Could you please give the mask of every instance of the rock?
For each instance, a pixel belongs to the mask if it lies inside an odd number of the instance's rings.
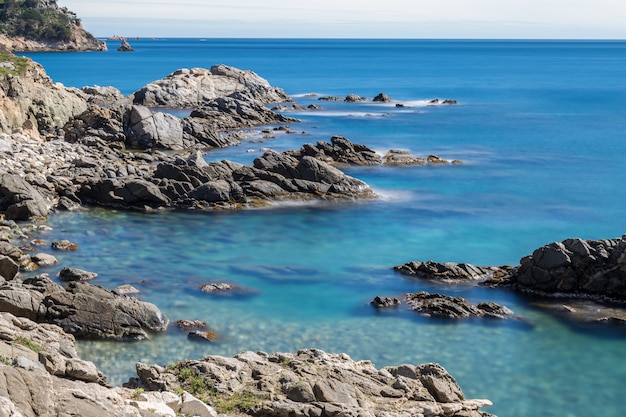
[[[240,92],[236,92],[228,96],[215,98],[205,101],[196,109],[192,111],[189,118],[197,120],[202,119],[211,123],[211,125],[221,130],[262,125],[294,122],[298,120],[273,112],[265,107],[263,102],[257,99],[246,95]]]
[[[39,253],[37,254],[32,256],[29,258],[39,266],[42,267],[47,266],[58,265],[59,262],[57,258],[53,256],[46,253]]]
[[[49,209],[48,205],[41,193],[23,179],[17,175],[5,174],[0,174],[0,211],[5,212],[7,219],[14,220],[27,220],[36,217],[46,217]]]
[[[123,339],[144,339],[149,337],[149,332],[160,332],[166,330],[169,321],[157,307],[149,303],[118,295],[101,287],[82,282],[70,282],[67,288],[59,286],[43,275],[27,279],[23,282],[11,281],[0,285],[0,310],[28,318],[36,322],[56,324],[69,333],[81,337],[118,340]]]
[[[206,284],[201,286],[201,291],[204,292],[210,293],[227,291],[231,291],[240,288],[228,283],[213,283],[209,284]]]
[[[375,102],[385,102],[385,103],[394,101],[390,97],[384,93],[380,93],[372,100]]]
[[[97,106],[110,106],[124,99],[124,95],[117,88],[110,86],[101,87],[103,86],[92,85],[94,86],[85,86],[80,89],[85,95],[86,99],[89,104],[93,104]]]
[[[217,417],[218,415],[216,411],[211,407],[198,399],[192,395],[185,391],[180,397],[180,403],[178,407],[173,407],[178,415],[185,415],[183,416],[191,415],[199,417]]]
[[[97,273],[91,272],[76,268],[70,267],[64,267],[59,273],[59,279],[62,281],[69,281],[67,282],[76,281],[88,281],[96,278],[98,275]]]
[[[216,333],[211,331],[192,330],[194,331],[192,331],[188,333],[188,337],[189,339],[205,341],[210,342],[214,342],[217,338],[218,337]]]
[[[452,319],[458,319],[474,317],[505,318],[511,318],[515,317],[513,312],[509,309],[492,302],[481,303],[477,306],[472,305],[462,298],[438,294],[432,294],[425,292],[419,292],[405,295],[405,298],[411,310],[421,313],[425,316]]]
[[[406,365],[377,369],[368,361],[354,362],[345,354],[330,354],[314,349],[303,349],[294,354],[288,353],[277,353],[270,355],[263,353],[244,352],[232,358],[208,356],[198,361],[183,361],[168,367],[137,365],[140,385],[150,389],[175,390],[190,390],[192,382],[196,388],[195,395],[198,399],[214,406],[227,403],[233,404],[236,413],[274,417],[284,416],[303,417],[329,415],[360,416],[389,416],[392,409],[395,416],[426,415],[434,417],[459,416],[486,417],[490,415],[477,409],[492,404],[487,400],[467,400],[455,379],[438,364]]]
[[[384,155],[383,160],[385,165],[391,165],[395,166],[404,165],[425,165],[428,161],[424,158],[414,157],[410,152],[402,150],[390,150]]]
[[[127,137],[126,141],[131,148],[136,148],[143,149],[150,148],[180,150],[185,147],[183,140],[183,126],[180,119],[168,113],[154,112],[145,107],[136,105],[131,107],[130,112],[130,122],[126,132]]]
[[[381,308],[396,307],[400,305],[401,304],[400,300],[394,297],[386,297],[376,296],[373,301],[370,302],[371,305],[377,308]]]
[[[597,240],[567,239],[561,242],[555,242],[544,246],[534,251],[532,255],[522,258],[519,266],[512,278],[516,288],[521,291],[530,291],[548,295],[571,296],[590,296],[607,297],[626,301],[626,242],[626,235],[616,239]]]
[[[74,243],[64,239],[63,240],[55,241],[51,243],[51,248],[55,250],[62,251],[74,251],[79,249],[77,244]]]
[[[367,98],[364,98],[359,96],[355,94],[350,94],[345,97],[344,101],[349,102],[354,102],[367,101]]]
[[[206,328],[207,324],[205,321],[199,320],[191,320],[183,319],[181,320],[177,320],[175,323],[176,326],[182,329],[202,329]]]
[[[54,84],[48,76],[42,66],[30,60],[26,60],[26,69],[22,75],[0,75],[0,133],[10,133],[23,132],[36,138],[50,136],[56,136],[57,130],[63,126],[70,118],[81,113],[87,109],[87,102],[80,94],[59,84]]]
[[[136,288],[129,284],[124,284],[117,287],[113,290],[113,292],[119,295],[128,296],[138,294],[141,292]]]
[[[242,93],[263,104],[291,101],[281,89],[270,86],[268,82],[251,71],[245,71],[223,65],[216,65],[207,70],[202,68],[186,69],[180,69],[159,80],[153,82],[134,93],[133,103],[151,107],[186,108],[198,108],[212,100],[229,96],[235,92]]]
[[[19,266],[14,260],[7,256],[0,255],[0,277],[6,280],[13,280],[17,275],[19,271]]]
[[[126,39],[121,39],[121,43],[119,47],[118,46],[117,51],[124,52],[131,52],[135,50],[131,46]]]
[[[487,279],[490,273],[489,267],[477,267],[471,264],[450,262],[442,263],[431,261],[423,262],[413,261],[400,266],[393,267],[395,270],[406,275],[435,280],[452,281],[481,281]]]

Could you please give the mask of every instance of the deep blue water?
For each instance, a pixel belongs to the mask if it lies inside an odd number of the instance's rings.
[[[163,363],[210,354],[233,355],[242,350],[293,351],[306,346],[350,354],[355,359],[371,359],[377,366],[438,361],[458,379],[468,397],[492,399],[494,406],[485,410],[501,416],[621,417],[626,406],[622,388],[626,380],[626,333],[623,328],[589,329],[567,323],[510,292],[466,287],[442,286],[406,279],[389,268],[410,260],[458,261],[482,265],[514,264],[543,244],[571,237],[590,239],[618,237],[626,232],[626,42],[564,41],[333,40],[160,39],[131,41],[135,53],[118,53],[112,41],[109,53],[50,53],[28,54],[44,66],[53,80],[69,86],[114,85],[127,94],[182,67],[206,67],[220,63],[252,70],[293,96],[300,105],[321,104],[324,110],[294,114],[303,121],[290,127],[298,133],[209,153],[207,160],[231,159],[249,163],[264,146],[283,151],[338,134],[380,150],[403,148],[423,157],[432,154],[465,161],[459,166],[395,168],[349,168],[349,174],[369,182],[381,196],[379,200],[321,205],[286,205],[267,210],[209,213],[164,213],[149,215],[99,210],[50,216],[53,231],[43,234],[44,239],[67,238],[81,245],[77,253],[59,255],[61,266],[74,266],[100,273],[95,283],[111,288],[129,282],[142,291],[141,297],[158,305],[173,320],[183,318],[204,319],[222,338],[214,345],[192,343],[175,330],[139,343],[80,342],[81,355],[97,363],[116,384],[133,375],[135,361]],[[399,295],[420,290],[460,295],[474,302],[492,300],[506,305],[533,324],[480,322],[441,323],[402,311],[378,313],[367,304],[377,295]],[[306,94],[345,96],[351,92],[371,98],[383,91],[407,108],[366,103],[320,102]],[[201,284],[219,281],[233,282],[255,290],[250,294],[219,298],[199,292]],[[454,98],[459,105],[428,107],[423,104],[433,98]]]

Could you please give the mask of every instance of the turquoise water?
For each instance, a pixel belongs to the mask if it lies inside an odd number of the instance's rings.
[[[131,41],[137,53],[29,54],[46,68],[53,79],[69,86],[114,85],[128,93],[179,68],[225,64],[251,69],[294,96],[299,105],[322,104],[323,111],[296,113],[303,122],[291,125],[296,134],[277,134],[274,139],[208,153],[207,160],[231,159],[249,163],[263,148],[290,149],[338,134],[380,150],[403,148],[423,157],[431,153],[465,162],[459,166],[398,168],[349,168],[348,173],[371,184],[382,198],[372,201],[307,205],[296,204],[244,212],[139,214],[99,210],[51,215],[53,230],[42,235],[44,239],[67,238],[81,245],[78,253],[58,254],[62,264],[99,272],[96,283],[110,288],[129,282],[142,291],[141,297],[158,305],[172,319],[203,319],[221,336],[217,344],[192,343],[177,329],[138,343],[79,342],[81,355],[95,362],[117,384],[133,376],[135,360],[159,364],[211,354],[233,355],[242,350],[293,351],[306,346],[347,353],[355,359],[370,359],[378,366],[430,361],[439,362],[458,379],[468,397],[492,399],[489,411],[500,416],[621,416],[626,403],[621,392],[626,376],[624,328],[589,329],[562,321],[511,292],[468,287],[440,286],[395,275],[390,267],[411,260],[459,261],[483,265],[515,264],[538,246],[570,237],[593,239],[621,236],[626,230],[626,170],[626,42],[266,40],[181,40]],[[490,300],[506,304],[527,322],[470,321],[450,323],[428,320],[402,310],[377,312],[367,304],[377,295],[397,296],[420,290],[460,295],[474,302]],[[367,103],[319,102],[306,93],[343,96],[352,93],[372,97],[382,91],[410,107],[402,108]],[[231,281],[251,291],[226,297],[207,295],[198,290],[203,283]],[[457,106],[424,107],[425,100],[450,97],[459,101]]]

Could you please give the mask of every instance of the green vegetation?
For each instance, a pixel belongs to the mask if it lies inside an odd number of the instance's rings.
[[[43,350],[42,347],[32,340],[25,337],[20,337],[15,340],[17,342],[16,343],[20,344],[37,353],[41,352]]]
[[[72,31],[72,27],[80,24],[80,21],[74,13],[64,8],[58,8],[55,0],[5,0],[0,2],[0,32],[10,36],[22,36],[28,39],[39,40],[47,40],[58,41],[69,40]]]
[[[186,365],[185,363],[179,362],[170,367],[172,371],[178,378],[181,383],[182,388],[177,393],[182,394],[184,389],[201,400],[211,405],[221,414],[235,414],[238,412],[248,412],[255,406],[261,403],[264,399],[249,392],[238,392],[231,395],[218,392],[213,386],[212,382],[208,381],[195,369]]]
[[[27,67],[28,62],[28,58],[16,56],[10,53],[0,53],[0,75],[12,74],[17,75],[23,75]]]
[[[248,412],[255,406],[261,403],[264,400],[249,392],[238,392],[227,398],[221,398],[216,401],[215,408],[218,413],[223,414],[233,414],[237,412]]]

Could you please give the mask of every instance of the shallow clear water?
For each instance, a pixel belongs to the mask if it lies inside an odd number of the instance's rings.
[[[377,366],[438,361],[458,379],[468,397],[490,398],[495,404],[487,411],[502,416],[621,416],[626,405],[621,388],[626,378],[624,328],[589,329],[564,322],[513,293],[469,287],[440,286],[395,275],[390,267],[411,260],[459,261],[482,265],[515,264],[538,246],[570,237],[593,239],[621,236],[625,231],[626,87],[626,42],[603,42],[262,40],[140,40],[132,43],[137,53],[31,54],[55,80],[71,86],[114,85],[128,93],[181,67],[210,66],[216,62],[251,69],[296,97],[298,104],[322,104],[322,111],[295,113],[304,122],[291,125],[296,134],[277,134],[275,139],[211,152],[207,160],[231,159],[247,163],[260,154],[260,148],[291,149],[338,134],[382,151],[398,147],[422,156],[432,154],[465,161],[461,166],[396,168],[349,168],[348,173],[371,184],[382,198],[376,200],[333,204],[285,205],[267,210],[208,213],[159,213],[150,215],[99,210],[51,215],[53,230],[42,235],[45,239],[67,238],[81,245],[78,253],[58,254],[62,264],[99,272],[96,283],[110,288],[129,282],[142,291],[141,297],[158,305],[172,319],[204,319],[222,338],[215,344],[192,343],[174,329],[149,341],[133,343],[80,342],[81,355],[97,363],[115,384],[132,377],[135,361],[163,363],[210,354],[233,355],[242,350],[293,351],[306,346],[350,354],[355,359],[371,359]],[[491,300],[507,305],[528,321],[506,323],[483,321],[448,323],[428,320],[402,310],[378,313],[367,304],[377,295],[397,296],[420,290],[461,295],[474,302]],[[382,91],[410,107],[403,108],[367,103],[320,102],[305,95],[312,92],[342,96],[352,93],[372,97]],[[203,283],[229,281],[250,289],[249,293],[227,297],[207,295],[198,290]],[[424,107],[424,101],[437,97],[457,99],[457,106]]]

